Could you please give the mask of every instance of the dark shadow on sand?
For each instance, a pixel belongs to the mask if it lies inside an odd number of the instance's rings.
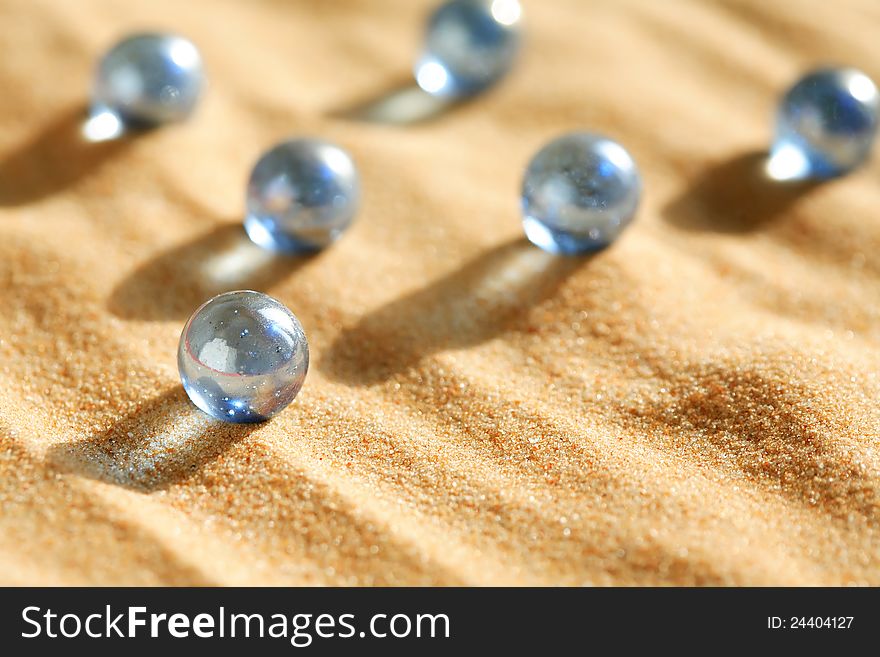
[[[250,241],[240,223],[221,225],[189,242],[160,254],[139,266],[114,289],[108,302],[109,310],[121,318],[149,320],[185,319],[203,302],[220,293],[237,289],[251,289],[262,291],[290,274],[317,255],[287,256],[265,250]]]
[[[814,180],[773,180],[766,172],[767,152],[749,152],[714,165],[708,165],[695,181],[689,185],[688,189],[664,208],[663,215],[669,223],[684,230],[726,233],[745,233],[760,230],[782,216],[802,197],[819,184]]]
[[[343,107],[328,112],[331,117],[363,122],[393,125],[410,125],[427,122],[443,115],[466,102],[438,98],[422,90],[411,78],[390,86],[381,92],[353,102]]]
[[[55,445],[49,449],[46,458],[47,462],[56,469],[142,492],[160,490],[185,481],[236,443],[252,433],[259,425],[223,423],[212,419],[195,408],[188,399],[182,387],[175,386],[115,423],[107,430],[83,440]]]
[[[522,238],[491,249],[452,273],[367,315],[356,324],[342,331],[318,364],[319,368],[334,378],[358,385],[369,385],[383,381],[415,365],[422,359],[442,350],[460,348],[482,343],[514,327],[527,316],[530,308],[552,295],[569,276],[588,263],[594,255],[577,258],[558,256],[543,252]]]
[[[88,117],[86,107],[80,106],[69,109],[62,113],[30,140],[7,154],[0,155],[0,206],[20,206],[48,197],[78,182],[131,143],[130,134],[102,141],[91,141],[85,137],[83,130]]]

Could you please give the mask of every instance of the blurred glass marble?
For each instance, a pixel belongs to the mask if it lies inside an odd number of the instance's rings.
[[[295,139],[275,146],[261,157],[252,171],[247,190],[247,209],[245,228],[250,238],[259,245],[272,250],[290,253],[301,253],[322,249],[337,239],[352,222],[359,206],[360,188],[359,177],[354,163],[348,153],[334,144],[314,139]]]
[[[419,86],[428,93],[442,98],[460,98],[478,94],[494,84],[511,69],[521,45],[522,10],[518,0],[452,0],[441,5],[429,19],[424,50],[415,67],[414,73]]]
[[[185,38],[173,34],[145,33],[127,37],[111,48],[99,61],[93,89],[91,117],[92,133],[111,132],[115,120],[117,129],[150,127],[185,120],[192,113],[202,93],[205,83],[201,56],[195,45]]]
[[[305,334],[297,318],[282,303],[267,295],[252,291],[233,291],[214,297],[196,310],[183,328],[178,350],[178,366],[182,384],[193,403],[206,413],[220,420],[238,423],[260,422],[268,419],[289,405],[299,392],[308,370],[309,352]]]
[[[528,239],[541,248],[553,253],[576,254],[598,250],[611,243],[634,218],[641,194],[641,178],[635,163],[627,151],[614,141],[598,135],[583,133],[564,135],[542,148],[529,163],[522,186],[523,225]]]
[[[826,178],[842,175],[859,166],[868,158],[877,132],[880,98],[876,85],[864,73],[850,68],[829,68],[810,73],[799,80],[783,97],[777,114],[775,138],[766,170],[773,179]]]

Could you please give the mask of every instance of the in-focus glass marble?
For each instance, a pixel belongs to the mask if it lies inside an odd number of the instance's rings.
[[[100,60],[94,84],[92,114],[96,116],[108,112],[127,125],[133,127],[147,127],[184,120],[192,113],[201,95],[205,82],[201,56],[194,44],[185,38],[173,34],[145,33],[127,37],[109,50]]]
[[[880,98],[876,85],[864,73],[850,68],[818,70],[807,75],[798,81],[783,98],[777,114],[775,142],[771,150],[769,171],[772,177],[801,177],[826,178],[844,174],[864,162],[868,157],[877,132]]]
[[[634,218],[641,194],[641,178],[635,163],[627,151],[617,143],[600,135],[581,133],[562,136],[542,148],[529,163],[522,186],[523,225],[528,239],[541,248],[554,253],[575,254],[598,250],[611,243]]]
[[[290,253],[299,253],[320,250],[336,240],[353,221],[359,204],[360,192],[359,176],[353,160],[348,153],[336,145],[316,139],[296,139],[279,144],[263,155],[252,171],[247,190],[247,211],[244,228],[254,242],[268,249]]]
[[[214,297],[195,311],[184,327],[178,348],[178,364],[181,380],[188,395],[195,405],[208,414],[223,421],[241,423],[264,421],[288,406],[298,394],[307,373],[309,361],[308,345],[302,326],[290,310],[270,296],[255,291],[233,291]]]
[[[441,5],[429,19],[424,50],[415,67],[415,76],[420,88],[438,97],[456,98],[474,95],[494,84],[510,70],[520,48],[522,13],[519,0],[452,0]]]

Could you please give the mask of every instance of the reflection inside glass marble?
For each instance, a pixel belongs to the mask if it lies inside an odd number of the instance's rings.
[[[577,133],[558,138],[541,149],[528,165],[522,188],[523,225],[528,239],[541,248],[554,253],[576,254],[598,250],[610,244],[634,218],[641,194],[641,178],[635,163],[627,151],[617,143],[600,135]]]
[[[805,178],[827,178],[842,175],[862,164],[868,158],[877,133],[880,96],[874,82],[863,73],[852,68],[831,68],[815,71],[803,77],[789,90],[782,100],[777,114],[776,133],[767,167],[768,176],[777,180],[788,180]]]
[[[203,91],[204,77],[201,55],[194,44],[181,36],[158,33],[143,33],[127,37],[111,48],[99,61],[93,88],[91,119],[84,129],[87,137],[95,141],[108,138],[107,134],[112,133],[111,117],[115,117],[118,124],[114,129],[148,127],[185,120],[192,113]]]
[[[414,73],[417,82],[423,90],[438,97],[455,98],[474,95],[493,85],[510,70],[520,48],[522,13],[519,0],[452,0],[441,5],[429,19],[424,50],[415,67]]]
[[[254,242],[268,249],[290,253],[298,253],[314,251],[325,247],[340,237],[353,220],[358,208],[360,193],[359,176],[353,161],[346,151],[331,143],[314,139],[295,139],[277,145],[261,157],[252,171],[247,190],[247,213],[244,228]]]
[[[299,392],[308,370],[309,355],[306,337],[298,320],[283,304],[267,295],[252,291],[233,291],[214,297],[195,311],[182,332],[178,350],[178,368],[184,388],[195,405],[213,417],[230,422],[257,422],[266,420],[290,404]]]

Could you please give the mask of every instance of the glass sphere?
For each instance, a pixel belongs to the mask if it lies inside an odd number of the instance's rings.
[[[212,298],[195,311],[184,327],[178,349],[178,368],[183,385],[192,402],[207,414],[224,421],[240,423],[264,421],[288,406],[298,394],[307,373],[309,361],[308,345],[302,326],[290,310],[270,296],[255,291],[232,291]]]
[[[521,44],[521,8],[518,0],[452,0],[440,6],[429,20],[424,51],[414,70],[417,82],[422,89],[435,96],[455,98],[474,95],[491,86],[506,74],[512,66]]]
[[[528,165],[522,188],[522,205],[524,229],[529,240],[541,248],[554,253],[577,254],[598,250],[610,244],[633,219],[641,195],[641,178],[635,163],[627,151],[614,141],[595,134],[569,134],[552,141],[538,152]]]
[[[185,38],[170,34],[147,33],[130,36],[114,46],[100,59],[93,91],[93,115],[109,112],[125,124],[134,127],[146,127],[185,120],[195,108],[205,84],[201,55],[194,44]]]
[[[783,98],[777,116],[775,141],[771,151],[771,165],[780,171],[783,177],[803,177],[826,178],[844,174],[864,162],[868,157],[877,132],[880,97],[875,83],[862,72],[848,68],[817,70],[800,79]]]
[[[346,151],[330,143],[314,139],[297,139],[279,144],[263,155],[252,171],[247,190],[247,210],[245,228],[252,241],[266,248],[289,253],[298,253],[318,250],[335,241],[352,222],[358,208],[360,193],[359,176],[354,163]]]

